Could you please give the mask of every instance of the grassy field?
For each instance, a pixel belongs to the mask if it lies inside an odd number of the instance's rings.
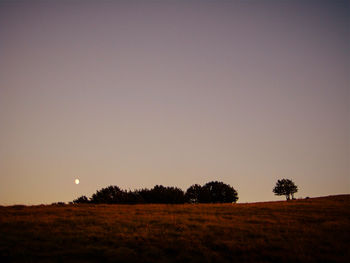
[[[7,262],[294,262],[350,262],[350,195],[333,196],[290,201],[243,204],[157,205],[79,205],[51,206],[18,206],[0,207],[0,262]]]

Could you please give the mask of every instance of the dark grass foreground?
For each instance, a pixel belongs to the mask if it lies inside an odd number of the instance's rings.
[[[350,262],[350,195],[338,196],[290,201],[247,204],[169,205],[78,205],[56,206],[22,206],[0,207],[0,262],[7,262],[213,262]]]

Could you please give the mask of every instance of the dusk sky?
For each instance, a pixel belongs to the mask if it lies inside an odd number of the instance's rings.
[[[300,187],[296,197],[319,196],[350,193],[350,1],[275,1],[181,0],[69,1],[0,1],[0,204],[43,204],[61,201],[68,202],[82,195],[90,196],[98,189],[114,184],[123,189],[150,188],[157,184],[179,187],[185,191],[193,183],[203,184],[213,180],[223,181],[238,190],[239,202],[248,202],[285,199],[273,195],[272,190],[278,178],[290,178]],[[81,181],[78,186],[73,182],[77,177]]]

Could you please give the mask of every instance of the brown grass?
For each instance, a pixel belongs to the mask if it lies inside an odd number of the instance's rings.
[[[154,205],[78,205],[56,206],[22,206],[0,207],[0,262],[9,262],[294,262],[350,262],[350,195],[343,195],[286,202],[273,202],[246,204]]]

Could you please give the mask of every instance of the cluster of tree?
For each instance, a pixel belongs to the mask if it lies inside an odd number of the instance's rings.
[[[91,198],[84,196],[82,196],[74,200],[73,203],[114,204],[140,204],[144,203],[167,204],[200,203],[226,203],[237,202],[238,198],[238,194],[236,190],[229,185],[222,182],[212,181],[202,186],[197,184],[190,186],[185,192],[179,188],[175,187],[165,187],[161,185],[157,185],[151,189],[144,189],[132,191],[121,190],[118,186],[110,186],[96,191]],[[284,195],[286,200],[295,199],[294,194],[298,191],[298,187],[291,179],[282,179],[277,181],[277,182],[273,190],[274,195]]]
[[[229,185],[222,182],[213,181],[201,186],[196,184],[189,187],[186,192],[176,187],[165,187],[161,185],[157,185],[151,189],[144,189],[132,191],[121,190],[118,186],[110,186],[96,191],[91,198],[84,196],[82,196],[74,200],[73,203],[116,204],[136,204],[145,203],[168,204],[199,203],[227,203],[236,202],[238,199],[237,191]]]

